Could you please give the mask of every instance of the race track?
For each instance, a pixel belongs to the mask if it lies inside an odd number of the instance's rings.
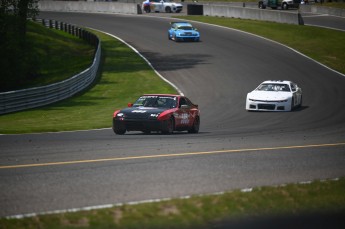
[[[177,133],[172,135],[146,135],[136,132],[131,132],[123,136],[114,135],[111,129],[74,132],[0,136],[0,156],[1,166],[31,164],[35,166],[0,168],[0,217],[13,215],[118,203],[213,193],[235,189],[341,177],[345,175],[345,77],[282,45],[246,33],[199,23],[194,23],[201,33],[201,43],[176,43],[167,39],[167,30],[171,19],[154,17],[73,13],[53,13],[41,12],[40,17],[59,20],[104,31],[123,39],[144,55],[163,76],[176,85],[187,96],[200,107],[202,113],[200,134]],[[303,107],[293,112],[272,113],[268,112],[246,112],[245,107],[245,96],[263,80],[294,80],[303,90]]]

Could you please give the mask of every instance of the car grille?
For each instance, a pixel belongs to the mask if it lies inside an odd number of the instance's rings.
[[[275,110],[275,105],[273,104],[258,104],[258,109],[273,110]]]
[[[198,35],[188,32],[184,32],[186,33],[181,34],[181,36],[190,36],[188,37],[192,36],[196,36]]]
[[[145,114],[139,113],[128,113],[130,114],[126,114],[125,119],[134,119],[139,120],[137,119],[147,120],[149,118],[150,114],[146,113]]]

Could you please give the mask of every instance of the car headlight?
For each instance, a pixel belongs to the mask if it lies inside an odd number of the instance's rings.
[[[124,117],[124,113],[119,113],[115,116],[118,117]]]
[[[288,102],[288,99],[283,100],[277,101],[281,103]]]

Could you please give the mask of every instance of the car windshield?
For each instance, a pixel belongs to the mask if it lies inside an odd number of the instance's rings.
[[[280,84],[268,83],[264,83],[266,84],[262,84],[255,90],[260,91],[279,91],[290,92],[290,87],[286,84]]]
[[[152,107],[171,108],[175,108],[177,105],[177,98],[173,96],[156,96],[152,95],[154,96],[142,96],[132,105],[135,107]]]
[[[193,30],[193,27],[189,26],[181,26],[179,27],[178,28],[178,29],[183,30]]]

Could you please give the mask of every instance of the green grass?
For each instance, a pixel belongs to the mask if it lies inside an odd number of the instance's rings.
[[[101,70],[96,83],[89,90],[74,97],[42,108],[19,112],[0,116],[0,133],[20,133],[61,131],[88,129],[110,127],[114,110],[127,106],[127,102],[134,102],[142,93],[176,93],[175,89],[163,82],[146,63],[146,62],[125,45],[111,37],[95,31],[93,32],[99,36],[102,42],[102,56]]]
[[[27,35],[26,39],[32,50],[31,57],[37,58],[40,64],[37,76],[28,78],[22,82],[16,82],[12,85],[8,87],[6,91],[16,90],[30,87],[34,87],[46,85],[61,81],[70,77],[78,73],[83,69],[87,68],[92,64],[95,48],[84,41],[74,36],[62,31],[53,29],[49,29],[38,23],[28,21],[27,26]]]
[[[237,190],[220,195],[194,196],[188,199],[175,199],[153,203],[149,203],[134,205],[125,205],[98,210],[83,211],[72,213],[41,215],[33,217],[21,219],[0,219],[0,228],[24,228],[28,229],[35,228],[48,229],[59,228],[128,228],[137,229],[151,228],[149,229],[172,228],[180,229],[187,228],[209,228],[226,220],[231,222],[239,220],[247,221],[250,219],[256,219],[260,222],[261,217],[271,217],[269,223],[273,222],[274,217],[278,216],[288,217],[290,216],[301,217],[306,214],[314,214],[317,218],[320,214],[341,214],[343,217],[345,213],[345,179],[343,178],[337,181],[332,180],[324,181],[315,181],[309,184],[289,184],[284,186],[274,187],[258,187],[249,192],[245,192]],[[328,222],[328,225],[334,225],[334,222]],[[303,226],[309,228],[307,224]]]

